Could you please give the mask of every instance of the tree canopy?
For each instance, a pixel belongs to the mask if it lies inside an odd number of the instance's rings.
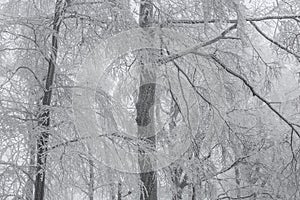
[[[150,199],[192,199],[220,200],[225,199],[273,199],[284,200],[300,198],[299,182],[300,132],[300,67],[300,0],[294,0],[127,0],[3,0],[0,5],[0,199],[15,200],[72,199]]]

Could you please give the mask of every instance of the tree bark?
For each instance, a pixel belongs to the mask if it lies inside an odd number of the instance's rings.
[[[138,100],[136,104],[136,109],[137,113],[136,122],[138,126],[138,137],[142,140],[148,141],[149,146],[155,150],[156,146],[155,126],[154,119],[154,105],[155,99],[156,79],[155,70],[145,68],[149,67],[144,63],[150,63],[153,58],[153,54],[151,52],[147,51],[140,59],[141,70]],[[139,152],[138,156],[140,171],[141,188],[140,199],[143,200],[157,200],[157,180],[156,173],[153,169],[153,164],[150,157],[145,152],[143,148],[139,148]],[[153,7],[152,0],[141,0],[140,6],[139,17],[139,25],[146,30],[146,28],[151,26],[151,24],[153,13]]]
[[[38,137],[37,142],[37,168],[35,182],[35,191],[34,200],[44,200],[45,180],[46,171],[45,173],[47,153],[47,148],[49,137],[50,116],[50,112],[49,107],[51,103],[52,92],[52,88],[54,78],[55,68],[57,57],[58,42],[58,38],[59,30],[61,22],[61,16],[63,13],[69,0],[57,0],[55,7],[55,11],[53,25],[53,29],[51,49],[50,58],[48,62],[48,69],[44,93],[42,100],[42,109],[39,115],[38,120],[38,124],[41,129],[41,133]]]

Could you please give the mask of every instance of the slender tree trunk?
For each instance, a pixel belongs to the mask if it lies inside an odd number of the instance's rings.
[[[88,161],[89,165],[89,177],[88,190],[88,194],[89,200],[94,200],[94,187],[95,179],[94,166],[94,162],[92,158],[91,150],[89,148],[89,157]]]
[[[240,199],[241,195],[240,182],[241,182],[240,177],[240,170],[238,166],[235,166],[235,177],[236,187],[236,191],[237,199]]]
[[[196,187],[194,184],[192,187],[192,196],[191,200],[196,200]]]
[[[122,186],[121,179],[118,184],[118,191],[117,196],[117,200],[122,200]]]
[[[110,185],[110,192],[111,200],[116,200],[116,194],[115,185],[116,184],[112,183]],[[112,181],[112,179],[109,180]]]
[[[28,174],[29,176],[27,181],[25,185],[24,192],[25,200],[32,200],[33,198],[33,182],[35,170],[34,166],[35,164],[35,146],[34,142],[35,143],[33,139],[32,134],[29,133],[28,141],[29,155],[29,167]],[[32,130],[32,127],[30,126],[29,130]]]
[[[144,63],[150,63],[153,58],[153,54],[150,52],[145,52],[141,57],[140,63],[141,67],[141,73],[140,80],[139,93],[138,100],[136,104],[137,115],[136,120],[138,127],[138,134],[139,138],[143,140],[147,140],[149,145],[154,149],[156,148],[155,124],[154,121],[154,105],[155,99],[156,79],[155,70],[150,69],[146,69],[147,65]],[[153,169],[153,165],[149,156],[145,152],[142,148],[140,148],[138,157],[140,170],[141,170],[140,177],[141,183],[142,181],[141,187],[140,200],[157,200],[157,180],[156,173]],[[140,7],[139,20],[139,26],[145,29],[151,25],[153,10],[152,0],[141,0]]]
[[[48,71],[47,75],[46,80],[44,95],[42,99],[42,104],[43,106],[38,119],[38,124],[41,129],[41,133],[38,137],[37,142],[37,173],[35,181],[35,191],[34,200],[44,200],[45,181],[45,177],[46,173],[45,173],[47,153],[47,148],[49,136],[50,116],[50,112],[49,107],[51,103],[52,89],[53,82],[54,78],[55,68],[57,57],[58,42],[58,38],[59,30],[61,22],[61,17],[68,2],[68,0],[57,0],[55,7],[55,11],[53,25],[53,32],[52,37],[51,52],[49,60]]]

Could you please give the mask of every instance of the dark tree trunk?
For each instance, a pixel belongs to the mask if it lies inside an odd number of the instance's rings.
[[[153,58],[153,54],[151,52],[147,52],[146,55],[141,56],[140,64],[141,66],[141,71],[139,92],[138,99],[136,106],[137,115],[136,120],[138,127],[138,135],[140,139],[147,141],[150,146],[155,150],[156,146],[155,125],[154,120],[154,108],[156,83],[156,76],[154,72],[148,69],[144,69],[148,66],[144,63],[150,63]],[[140,199],[143,200],[157,200],[157,180],[156,173],[153,169],[153,165],[149,156],[145,152],[142,148],[140,148],[138,157],[140,170],[141,170],[140,177],[141,183],[142,181]],[[139,23],[140,27],[145,28],[150,27],[152,19],[153,11],[153,7],[152,0],[141,0],[140,7],[139,19]]]
[[[141,140],[147,141],[147,145],[155,151],[156,145],[156,136],[154,135],[155,131],[154,120],[154,112],[155,90],[156,85],[154,82],[155,78],[153,78],[152,83],[145,83],[141,77],[141,85],[139,88],[139,95],[138,100],[136,104],[137,116],[136,120],[138,127],[138,133]],[[140,200],[157,200],[157,180],[156,173],[153,168],[154,168],[153,164],[154,164],[148,154],[144,151],[143,147],[139,148],[139,153],[138,157],[140,170],[141,170],[140,175],[141,183],[142,181]],[[156,75],[151,74],[146,70],[142,70],[142,75],[145,79],[150,80],[150,77]]]
[[[118,184],[118,189],[117,196],[117,200],[122,200],[122,186],[121,179]]]
[[[67,4],[68,0],[64,1],[65,0],[57,0],[55,7],[55,11],[53,25],[53,32],[52,37],[51,52],[50,57],[48,61],[49,65],[48,64],[48,69],[44,91],[44,95],[42,99],[42,109],[40,112],[38,120],[38,124],[42,131],[37,140],[37,172],[35,180],[35,191],[34,200],[44,200],[45,180],[45,173],[47,153],[47,148],[49,136],[50,116],[50,112],[49,108],[51,101],[53,80],[54,78],[55,68],[57,56],[58,42],[58,38],[59,30],[61,22],[61,17]]]
[[[196,186],[193,185],[192,188],[192,200],[196,200]]]
[[[89,166],[89,177],[88,190],[89,190],[88,192],[89,200],[94,200],[94,191],[95,177],[94,166],[94,162],[92,156],[90,148],[89,150],[89,156],[88,160]]]

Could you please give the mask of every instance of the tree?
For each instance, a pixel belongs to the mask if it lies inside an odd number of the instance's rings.
[[[68,1],[58,0],[55,5],[52,39],[51,54],[49,60],[49,65],[44,90],[44,94],[42,99],[42,103],[43,107],[38,118],[38,123],[42,130],[41,134],[38,138],[37,143],[37,174],[35,180],[35,193],[34,200],[44,200],[45,181],[45,177],[46,173],[45,173],[47,154],[49,136],[50,116],[50,112],[48,107],[51,103],[52,91],[52,85],[53,87],[55,69],[57,57],[58,45],[58,39],[59,31],[62,21],[64,14],[66,8],[70,2]]]

